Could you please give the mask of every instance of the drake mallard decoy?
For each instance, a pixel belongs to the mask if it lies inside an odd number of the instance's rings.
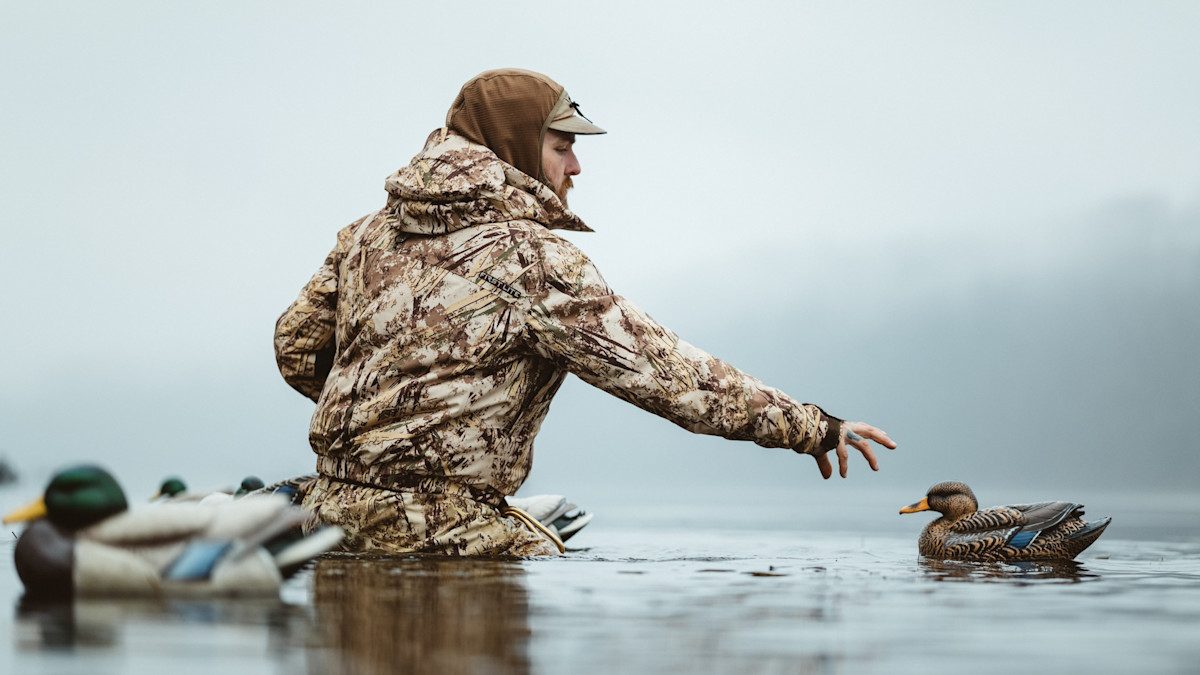
[[[176,476],[170,476],[162,481],[158,490],[150,499],[150,501],[198,501],[204,495],[195,495],[188,493],[186,483],[180,478]]]
[[[149,501],[175,501],[179,502],[190,501],[218,501],[225,500],[231,497],[241,497],[263,488],[264,484],[262,480],[256,476],[251,475],[244,477],[236,490],[221,489],[206,493],[195,493],[189,492],[186,484],[179,476],[171,476],[163,480],[157,493],[151,497]]]
[[[261,478],[253,475],[248,475],[242,480],[237,489],[233,493],[235,497],[241,497],[263,488],[265,485]]]
[[[900,509],[901,514],[931,510],[940,512],[943,516],[927,524],[919,539],[919,552],[926,557],[968,560],[1006,561],[1071,560],[1096,540],[1110,523],[1111,518],[1088,522],[1082,519],[1083,505],[1069,502],[1046,502],[992,507],[979,511],[976,497],[965,483],[950,481],[935,484],[921,501]]]
[[[277,593],[282,580],[300,569],[312,558],[338,545],[343,534],[338,527],[319,527],[306,537],[299,529],[311,519],[310,513],[292,506],[286,498],[268,495],[244,498],[217,504],[165,503],[130,511],[118,482],[103,468],[84,464],[55,474],[42,498],[4,517],[4,524],[32,520],[21,535],[14,549],[15,566],[28,594],[39,596],[99,595],[156,595],[166,593],[220,594]]]

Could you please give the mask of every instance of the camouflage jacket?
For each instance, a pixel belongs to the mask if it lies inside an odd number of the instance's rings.
[[[546,186],[500,160],[491,151],[444,130],[432,134],[423,152],[386,180],[387,206],[343,228],[327,260],[276,324],[275,349],[279,368],[288,384],[317,402],[309,437],[322,475],[366,485],[413,491],[456,492],[493,504],[516,491],[530,471],[534,439],[554,394],[568,373],[689,430],[817,455],[836,445],[841,423],[812,405],[800,403],[684,341],[610,288],[593,264],[576,246],[550,231],[555,228],[590,231]]]

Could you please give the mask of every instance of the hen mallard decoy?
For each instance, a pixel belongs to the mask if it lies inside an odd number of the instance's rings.
[[[250,594],[277,593],[282,580],[302,568],[312,558],[339,545],[343,533],[337,527],[321,527],[305,537],[299,530],[311,514],[290,504],[285,497],[264,495],[207,505],[195,503],[164,503],[130,511],[122,488],[105,469],[85,464],[55,474],[41,498],[5,517],[4,524],[31,520],[14,548],[15,567],[28,593],[35,596],[201,594]]]
[[[965,483],[949,481],[935,484],[921,501],[900,509],[901,514],[931,510],[940,512],[943,516],[927,524],[919,539],[919,552],[926,557],[966,560],[1005,561],[1071,560],[1089,546],[1103,533],[1112,518],[1093,521],[1083,521],[1083,505],[1069,502],[1046,502],[992,507],[979,511],[976,497]]]

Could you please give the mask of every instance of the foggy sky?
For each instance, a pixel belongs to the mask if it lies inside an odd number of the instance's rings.
[[[251,472],[269,480],[312,470],[305,434],[312,404],[281,383],[270,352],[273,324],[332,247],[336,230],[384,203],[383,179],[415,154],[464,81],[484,69],[512,66],[543,71],[560,81],[608,135],[578,141],[582,169],[570,205],[597,232],[567,235],[591,255],[612,285],[686,339],[802,400],[885,428],[902,444],[874,475],[857,459],[845,484],[822,483],[811,459],[748,444],[694,436],[572,379],[552,405],[528,488],[603,504],[652,502],[663,489],[681,503],[720,496],[842,505],[858,488],[920,497],[931,483],[950,478],[1016,492],[1013,501],[1146,489],[1193,492],[1200,454],[1190,428],[1200,409],[1200,176],[1199,9],[1189,3],[748,3],[614,3],[606,11],[551,3],[463,3],[453,14],[389,3],[209,3],[196,7],[119,3],[5,3],[0,9],[0,224],[4,229],[4,376],[0,383],[0,450],[34,483],[65,463],[89,459],[112,467],[132,492],[149,491],[169,472],[200,486],[230,483]]]

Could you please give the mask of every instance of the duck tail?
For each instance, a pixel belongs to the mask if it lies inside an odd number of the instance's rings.
[[[303,568],[314,558],[337,547],[342,541],[345,532],[338,526],[323,526],[310,534],[304,536],[298,533],[286,540],[279,539],[274,547],[268,547],[283,578],[287,579]]]
[[[1111,521],[1111,516],[1100,520],[1085,522],[1085,526],[1068,536],[1070,540],[1082,540],[1093,541],[1102,534]]]

